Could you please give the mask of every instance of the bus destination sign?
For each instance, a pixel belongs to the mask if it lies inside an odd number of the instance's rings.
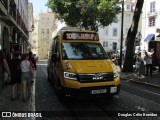
[[[98,34],[97,33],[83,32],[65,32],[63,36],[63,39],[66,40],[98,40]]]

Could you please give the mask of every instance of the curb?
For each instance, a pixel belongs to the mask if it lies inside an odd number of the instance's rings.
[[[123,80],[128,81],[141,84],[150,86],[158,88],[160,88],[160,86],[155,84],[152,84],[147,82],[143,82],[131,79],[126,79],[128,78],[119,77]]]
[[[31,112],[35,112],[35,108],[36,110],[35,105],[35,94],[36,80],[36,71],[34,71],[34,78],[33,79],[34,83],[32,84],[31,93],[30,104],[30,108],[29,108]],[[36,118],[35,117],[32,117],[28,118],[28,120],[36,120]]]

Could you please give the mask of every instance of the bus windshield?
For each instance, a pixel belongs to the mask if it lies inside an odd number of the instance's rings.
[[[85,42],[81,43],[83,42],[66,42],[62,43],[62,59],[65,60],[89,60],[93,59],[91,60],[98,59],[108,59],[108,57],[106,53],[100,43],[92,43],[88,42],[84,43]]]

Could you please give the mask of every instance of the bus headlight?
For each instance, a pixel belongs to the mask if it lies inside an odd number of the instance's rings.
[[[73,80],[77,80],[77,74],[75,73],[68,72],[64,72],[64,78],[65,78]]]
[[[119,76],[119,74],[118,70],[116,70],[112,73],[114,74],[114,78],[115,78]]]

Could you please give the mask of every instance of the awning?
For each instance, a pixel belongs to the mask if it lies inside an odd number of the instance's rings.
[[[149,42],[150,40],[154,40],[154,38],[155,34],[148,34],[148,35],[144,40],[145,42]]]

